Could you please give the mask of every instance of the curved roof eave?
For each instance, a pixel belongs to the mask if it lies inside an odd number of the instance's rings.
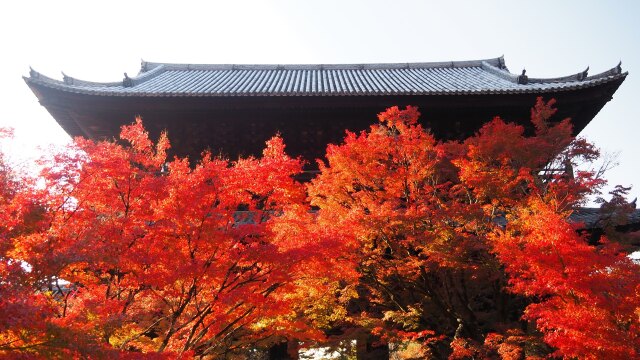
[[[626,77],[628,73],[621,70],[621,64],[601,73],[587,77],[587,70],[568,76],[556,78],[531,78],[511,73],[506,68],[503,57],[482,60],[420,63],[371,64],[299,65],[217,65],[195,64],[177,64],[142,62],[141,71],[136,77],[126,77],[120,82],[96,82],[81,80],[63,74],[63,81],[50,78],[30,68],[29,77],[22,77],[30,85],[39,85],[58,90],[72,93],[103,96],[172,97],[180,97],[193,96],[197,97],[296,96],[328,96],[439,95],[510,94],[544,93],[566,91],[592,87]],[[305,70],[318,72],[355,71],[363,74],[369,71],[378,71],[388,76],[405,76],[385,74],[391,71],[407,74],[417,71],[447,71],[452,74],[457,71],[468,71],[463,68],[481,69],[489,76],[494,76],[508,86],[500,87],[498,80],[493,87],[473,84],[468,88],[457,88],[453,89],[441,86],[436,89],[410,89],[405,84],[392,91],[286,91],[256,92],[236,91],[196,92],[185,90],[159,89],[146,90],[142,85],[154,78],[168,71],[214,71],[255,70],[259,71],[270,70]],[[451,83],[462,80],[453,77],[447,81]],[[418,82],[426,80],[420,78]]]

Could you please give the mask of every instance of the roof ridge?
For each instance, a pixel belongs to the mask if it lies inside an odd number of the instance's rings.
[[[621,75],[625,75],[625,76],[629,73],[627,72],[622,73],[622,66],[621,68],[622,61],[618,61],[620,62],[614,67],[610,69],[594,75],[590,76],[587,77],[586,80],[590,80],[609,77],[610,76]]]
[[[549,78],[528,78],[528,83],[549,83],[566,82],[583,81],[587,79],[588,75],[589,68],[587,65],[587,68],[581,72],[565,76]]]
[[[490,73],[513,83],[518,83],[518,75],[509,72],[502,61],[502,67],[498,67],[494,65],[487,62],[483,62],[482,65],[483,70],[487,71]]]
[[[37,71],[30,67],[29,76],[29,77],[24,76],[22,77],[26,80],[41,80],[46,82],[53,83],[64,84],[64,82],[47,76]]]
[[[571,75],[559,77],[549,78],[528,78],[528,83],[546,84],[551,83],[576,82],[601,79],[606,78],[611,76],[624,75],[629,74],[626,72],[622,74],[621,64],[621,60],[616,66],[600,73],[590,76],[588,74],[589,66],[583,71]]]
[[[506,66],[499,68],[492,64],[483,61],[482,67],[485,70],[495,75],[512,82],[525,84],[529,83],[534,84],[547,84],[556,83],[579,82],[591,80],[595,80],[605,78],[612,76],[622,75],[626,76],[628,72],[622,73],[621,62],[616,66],[610,69],[595,75],[588,76],[589,66],[583,71],[573,74],[565,76],[549,78],[531,78],[525,75],[526,70],[523,70],[522,75],[514,74],[506,70]]]
[[[62,72],[63,79],[61,80],[49,77],[31,68],[30,67],[29,77],[23,77],[26,79],[61,85],[89,86],[94,87],[113,87],[124,86],[124,82],[131,81],[130,86],[137,85],[151,79],[156,76],[162,73],[164,69],[164,66],[160,65],[155,67],[151,70],[146,72],[141,72],[134,77],[130,77],[124,72],[124,80],[111,82],[101,82],[82,80],[68,75]]]
[[[68,85],[89,86],[106,87],[121,86],[123,82],[99,82],[83,80],[69,76],[62,72],[63,78],[63,83]]]
[[[161,65],[156,67],[145,72],[141,72],[136,75],[135,77],[131,77],[132,85],[134,86],[144,82],[153,78],[157,76],[162,73],[165,69],[164,66]]]
[[[388,63],[364,63],[342,64],[198,64],[168,63],[141,61],[141,73],[163,66],[167,70],[320,70],[329,69],[334,70],[399,69],[432,68],[449,68],[472,67],[481,67],[484,62],[489,63],[495,66],[504,66],[504,61],[503,56],[495,58],[475,60],[452,61],[426,62]]]

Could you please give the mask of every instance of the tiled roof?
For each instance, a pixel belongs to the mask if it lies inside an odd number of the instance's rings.
[[[606,216],[602,214],[600,208],[578,208],[571,214],[570,218],[571,222],[583,224],[586,229],[596,228],[600,227],[602,221],[606,220]],[[629,216],[627,220],[627,224],[640,224],[640,209],[635,209]]]
[[[510,73],[505,66],[504,59],[500,57],[492,59],[454,62],[340,65],[210,65],[176,64],[143,62],[140,73],[135,77],[126,76],[121,82],[99,83],[80,80],[64,75],[63,81],[52,79],[32,70],[29,77],[24,77],[28,84],[37,84],[69,92],[92,95],[115,96],[291,96],[388,95],[452,95],[556,92],[591,87],[627,76],[619,65],[605,72],[592,76],[587,76],[587,70],[570,76],[550,79],[531,78]]]
[[[601,228],[603,219],[605,217],[601,212],[600,208],[578,208],[572,212],[568,220],[573,223],[582,224],[585,229],[594,229]],[[253,214],[251,211],[236,211],[233,216],[237,224],[254,224]],[[622,225],[636,225],[640,224],[640,209],[635,209],[628,217],[626,224]],[[504,216],[498,216],[493,218],[494,223],[502,227],[506,226],[508,222]]]

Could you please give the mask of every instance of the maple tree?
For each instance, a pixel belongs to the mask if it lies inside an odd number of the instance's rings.
[[[84,356],[123,356],[128,353],[144,353],[155,358],[160,352],[171,358],[178,356],[230,356],[241,350],[293,334],[298,338],[317,339],[322,334],[304,322],[292,317],[292,303],[309,284],[328,274],[332,260],[324,249],[339,251],[339,247],[304,241],[294,243],[272,231],[272,227],[292,227],[283,223],[292,213],[303,214],[309,209],[304,206],[304,187],[291,177],[302,170],[302,161],[286,156],[281,138],[276,137],[268,142],[262,158],[245,158],[232,163],[206,154],[193,168],[187,159],[166,160],[169,139],[163,134],[155,145],[138,121],[122,128],[121,138],[126,144],[76,139],[75,145],[44,163],[42,178],[45,183],[34,196],[47,213],[37,230],[17,236],[6,258],[30,264],[29,276],[36,278],[49,290],[40,293],[49,297],[47,320],[84,335],[83,347],[72,353]],[[33,353],[43,355],[43,344]]]
[[[618,246],[602,238],[596,246],[588,244],[586,236],[577,232],[578,225],[568,222],[568,216],[604,183],[594,172],[572,170],[579,162],[596,160],[599,152],[586,141],[572,138],[569,120],[551,123],[553,101],[546,103],[539,99],[532,111],[531,134],[525,133],[525,128],[496,118],[487,124],[475,135],[462,142],[439,142],[417,123],[419,114],[416,108],[391,108],[379,115],[381,123],[360,134],[348,132],[343,144],[328,146],[326,163],[319,161],[320,175],[311,182],[308,190],[312,205],[319,208],[317,219],[347,241],[359,243],[356,259],[360,274],[359,291],[362,298],[352,315],[354,320],[391,341],[412,340],[422,342],[430,356],[458,358],[519,358],[553,355],[571,358],[635,358],[639,352],[640,271]]]
[[[23,179],[10,167],[5,158],[4,154],[0,152],[0,315],[0,353],[28,351],[32,347],[41,342],[46,335],[48,326],[46,320],[51,310],[49,299],[41,294],[37,294],[37,283],[30,275],[24,265],[10,256],[16,245],[15,239],[21,234],[32,230],[37,221],[36,206],[28,195],[27,185],[22,183]],[[0,129],[0,139],[12,138],[12,131],[8,129]]]
[[[287,157],[283,140],[277,136],[268,141],[262,156],[230,161],[204,153],[199,161],[166,157],[171,144],[164,133],[153,143],[139,120],[122,128],[119,142],[76,139],[75,144],[43,161],[39,181],[18,177],[0,156],[0,314],[0,342],[0,355],[18,358],[245,358],[252,348],[265,348],[286,340],[324,342],[330,333],[337,344],[364,329],[379,339],[397,344],[409,341],[414,356],[429,358],[540,358],[548,356],[585,359],[637,357],[640,350],[640,273],[619,242],[590,238],[567,218],[604,184],[597,172],[573,171],[579,163],[594,161],[600,154],[590,143],[572,137],[569,120],[552,122],[553,102],[537,101],[528,128],[495,118],[467,140],[440,142],[419,124],[417,108],[391,108],[379,115],[380,123],[359,134],[348,132],[342,144],[328,146],[326,161],[318,161],[319,175],[306,185],[293,179],[303,170],[303,160]],[[619,241],[614,230],[632,208],[623,197],[628,189],[618,187],[610,201],[601,200],[608,220],[603,226],[608,237]]]

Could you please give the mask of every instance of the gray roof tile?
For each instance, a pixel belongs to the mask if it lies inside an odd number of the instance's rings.
[[[602,221],[605,221],[607,216],[601,212],[600,208],[578,208],[571,214],[570,218],[571,222],[583,224],[586,229],[598,228],[602,226]],[[627,224],[640,224],[640,209],[635,209],[628,215]]]
[[[131,86],[124,86],[124,82],[99,83],[80,80],[64,75],[64,81],[54,80],[32,70],[26,81],[70,92],[94,95],[119,96],[294,96],[377,95],[411,95],[533,93],[555,92],[589,87],[627,76],[621,70],[620,65],[600,74],[588,77],[585,71],[573,75],[551,79],[530,78],[526,84],[518,84],[518,75],[507,72],[502,58],[473,61],[425,63],[375,64],[321,65],[219,65],[173,64],[143,62],[141,72],[131,79]]]

